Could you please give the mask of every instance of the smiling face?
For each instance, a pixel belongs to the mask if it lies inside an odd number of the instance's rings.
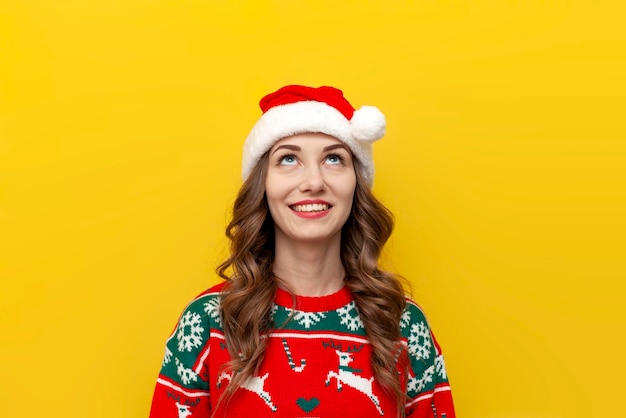
[[[269,164],[265,184],[266,196],[269,208],[275,227],[276,244],[301,242],[316,243],[328,243],[333,240],[340,240],[342,227],[350,215],[356,182],[352,153],[343,142],[333,137],[319,133],[307,133],[291,136],[277,141],[269,151]]]

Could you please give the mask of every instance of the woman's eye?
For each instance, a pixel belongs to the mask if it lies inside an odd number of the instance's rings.
[[[286,155],[280,158],[280,164],[285,165],[293,165],[297,163],[297,160],[295,156],[293,155]]]
[[[336,154],[331,154],[333,155],[328,155],[326,158],[327,163],[332,164],[342,164],[343,160],[344,159],[340,156]]]

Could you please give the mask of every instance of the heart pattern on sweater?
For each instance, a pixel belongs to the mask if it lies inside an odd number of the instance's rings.
[[[296,403],[300,409],[301,409],[308,414],[309,413],[318,406],[319,406],[320,402],[317,398],[314,397],[308,400],[304,398],[301,397],[296,400]]]

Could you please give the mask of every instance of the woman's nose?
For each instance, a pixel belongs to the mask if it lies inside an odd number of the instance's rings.
[[[305,192],[316,192],[324,190],[325,186],[325,182],[321,167],[317,165],[312,165],[303,170],[303,178],[300,184],[300,191]]]

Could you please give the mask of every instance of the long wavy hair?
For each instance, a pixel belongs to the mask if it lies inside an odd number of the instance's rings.
[[[236,390],[250,377],[258,373],[268,341],[266,335],[272,331],[274,326],[270,315],[277,287],[277,280],[272,271],[274,256],[274,225],[265,196],[265,181],[268,168],[268,152],[260,160],[242,186],[234,203],[232,220],[227,227],[226,234],[230,241],[230,255],[217,269],[217,273],[226,280],[220,308],[223,328],[231,360],[223,366],[226,371],[236,371],[224,394],[223,399],[230,399]],[[400,321],[406,302],[402,278],[380,269],[378,263],[383,247],[391,235],[394,223],[391,212],[375,198],[361,174],[359,160],[353,159],[357,180],[351,213],[342,230],[340,256],[346,273],[345,284],[352,293],[368,339],[372,348],[371,364],[376,378],[387,393],[396,400],[401,415],[403,415],[405,397],[396,363],[402,354],[403,347],[400,343]],[[404,374],[407,366],[400,360]]]

